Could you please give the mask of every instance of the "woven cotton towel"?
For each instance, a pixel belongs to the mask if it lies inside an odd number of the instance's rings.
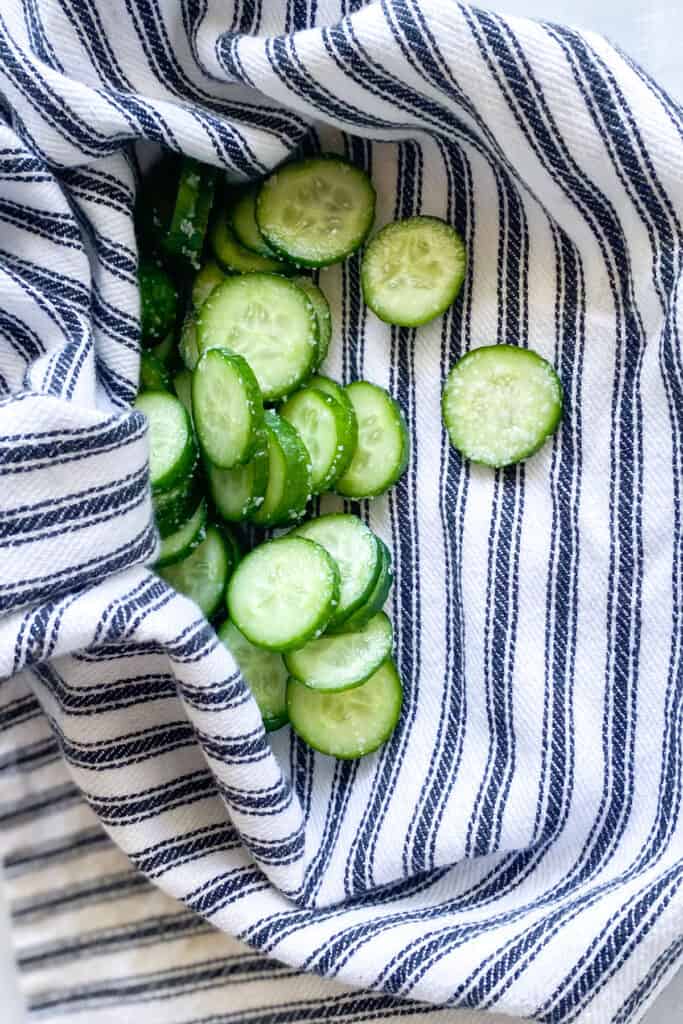
[[[154,1020],[155,1009],[124,1009],[122,972],[105,957],[103,898],[151,901],[123,934],[133,948],[143,933],[174,938],[143,875],[129,871],[123,890],[96,856],[102,826],[136,869],[190,911],[279,961],[385,994],[335,1009],[336,1019],[360,1020],[413,1012],[388,997],[505,1011],[552,1021],[634,1022],[683,957],[682,546],[683,317],[680,309],[683,111],[637,68],[599,39],[554,26],[509,20],[446,0],[232,2],[222,0],[4,0],[0,14],[0,468],[0,633],[1,825],[7,868],[21,882],[14,895],[24,966],[39,963],[31,1004],[42,1017],[87,1009],[90,1021]],[[336,324],[328,371],[344,381],[363,376],[389,388],[403,408],[412,434],[411,465],[395,491],[361,510],[393,550],[397,572],[392,612],[406,707],[387,747],[356,764],[317,756],[286,730],[268,739],[233,661],[194,607],[143,567],[154,559],[144,419],[129,410],[137,388],[139,332],[132,211],[136,180],[134,141],[180,150],[224,168],[233,181],[263,174],[295,149],[340,151],[370,171],[378,191],[377,224],[421,211],[443,217],[460,229],[471,255],[464,292],[444,318],[416,331],[382,325],[360,302],[358,258],[321,274]],[[465,465],[448,444],[440,421],[439,395],[447,369],[466,349],[498,341],[533,347],[559,367],[567,400],[562,430],[529,464],[499,473]],[[43,995],[68,989],[69,964],[88,955],[88,981],[120,975],[88,1002]],[[77,908],[90,906],[91,949],[59,946]],[[301,1019],[273,964],[269,983],[282,1021],[335,1016],[317,1009]],[[67,859],[80,880],[50,899],[52,871]],[[241,1009],[237,983],[223,1020],[268,1020]],[[170,1002],[165,1020],[197,1019],[199,1011]],[[174,946],[179,963],[197,960],[187,940]]]

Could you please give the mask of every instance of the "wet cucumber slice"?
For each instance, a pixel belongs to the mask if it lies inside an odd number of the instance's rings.
[[[324,548],[303,538],[289,536],[258,545],[243,559],[231,579],[227,595],[228,613],[240,632],[252,643],[270,650],[283,651],[301,646],[323,632],[333,613],[339,597],[339,573],[336,565]]]
[[[175,322],[178,300],[177,290],[169,274],[156,260],[142,259],[138,269],[138,279],[140,294],[140,307],[142,342],[147,347],[154,346],[172,332]]]
[[[183,323],[178,346],[179,353],[182,361],[186,368],[191,371],[195,368],[199,358],[199,353],[197,341],[197,332],[196,315],[192,312],[188,312]]]
[[[201,308],[198,321],[198,344],[201,352],[211,347],[225,347],[246,359],[254,373],[265,400],[271,402],[293,392],[309,374],[317,356],[318,328],[314,309],[306,295],[295,283],[276,275],[256,273],[227,279],[213,291]]]
[[[192,408],[195,427],[202,452],[214,466],[227,469],[248,461],[256,450],[263,425],[263,407],[261,395],[256,379],[248,363],[241,356],[222,348],[209,348],[201,357],[193,374],[192,385]]]
[[[314,388],[302,388],[286,401],[280,409],[280,415],[297,429],[311,457],[312,471],[312,493],[322,493],[331,489],[337,479],[347,468],[355,450],[354,439],[349,434],[347,418],[344,410],[334,398]]]
[[[267,434],[263,430],[260,435],[257,448],[249,462],[230,469],[220,469],[207,462],[205,468],[209,490],[216,509],[221,518],[229,522],[239,522],[247,519],[256,512],[263,503],[268,481],[268,467],[269,463]]]
[[[456,298],[464,280],[467,262],[465,246],[459,234],[447,223],[435,217],[416,216],[389,224],[372,239],[363,256],[361,283],[366,303],[380,319],[391,324],[414,327],[427,323],[444,312]]]
[[[223,535],[215,526],[209,526],[204,540],[184,559],[160,570],[158,574],[176,590],[196,602],[207,618],[211,618],[219,609],[224,599],[226,587],[234,566],[233,556],[227,545]]]
[[[159,569],[185,559],[198,545],[205,538],[207,513],[206,502],[201,500],[194,514],[177,530],[163,539],[160,548],[159,556],[156,563],[155,568]]]
[[[353,405],[358,423],[358,443],[352,460],[347,471],[336,483],[337,492],[347,497],[359,499],[378,496],[395,484],[406,468],[409,455],[409,435],[399,406],[383,388],[366,381],[360,381],[350,384],[346,389],[347,395]]]
[[[239,243],[251,251],[267,258],[276,259],[276,255],[266,242],[261,233],[256,220],[256,197],[258,190],[258,186],[253,186],[243,192],[233,206],[230,217],[232,229]]]
[[[379,540],[366,525],[356,515],[339,513],[321,516],[311,520],[296,528],[291,535],[304,537],[322,545],[338,565],[341,580],[339,602],[329,628],[337,628],[368,600],[376,584],[381,568],[382,558]]]
[[[162,363],[166,365],[170,361],[175,349],[175,339],[174,332],[172,329],[163,340],[149,350],[150,354]]]
[[[149,424],[150,466],[150,480],[153,492],[170,490],[191,472],[196,460],[196,447],[190,418],[182,403],[174,396],[163,391],[148,391],[139,395],[135,403],[135,408],[146,416]]]
[[[327,356],[332,334],[332,322],[329,304],[324,294],[311,278],[302,275],[294,278],[294,282],[306,293],[314,308],[318,323],[318,350],[315,369],[319,368]]]
[[[228,620],[218,629],[218,637],[231,652],[258,705],[266,731],[273,731],[288,723],[286,693],[288,674],[280,655],[256,646],[249,642],[239,631],[233,623]]]
[[[180,169],[180,176],[173,215],[163,246],[165,252],[174,259],[185,262],[198,270],[214,194],[216,172],[213,167],[199,162],[189,157],[183,157]]]
[[[183,369],[177,373],[173,380],[173,388],[177,396],[182,403],[191,418],[192,416],[192,399],[191,395],[192,387],[192,373],[187,369]]]
[[[402,686],[394,664],[388,659],[366,682],[359,686],[342,692],[317,691],[290,677],[287,689],[287,704],[291,725],[299,736],[309,745],[320,752],[341,759],[356,759],[374,751],[387,740],[397,725],[402,706]]]
[[[313,157],[287,164],[279,168],[263,183],[257,197],[256,212],[259,228],[268,245],[281,256],[300,266],[320,267],[339,262],[361,246],[372,226],[375,210],[375,191],[367,174],[340,157],[329,155]]]
[[[391,653],[393,635],[390,621],[383,612],[379,612],[365,625],[358,630],[312,640],[297,650],[288,652],[284,657],[286,666],[292,676],[311,688],[331,692],[339,692],[362,684],[373,674]]]
[[[170,391],[170,376],[166,367],[163,362],[149,351],[142,351],[140,358],[140,374],[139,387],[141,391]]]
[[[229,223],[227,211],[223,211],[215,220],[211,234],[211,243],[213,252],[219,264],[229,273],[244,274],[257,272],[262,273],[275,273],[286,274],[294,272],[294,268],[290,265],[274,256],[264,256],[254,252],[239,243]]]
[[[253,522],[263,527],[290,524],[302,517],[311,494],[312,468],[309,454],[297,430],[286,420],[267,409],[264,415],[264,427],[267,437],[268,457],[267,486],[263,500],[251,516]]]
[[[176,485],[168,490],[153,492],[152,499],[156,525],[161,537],[165,538],[179,529],[188,519],[196,508],[202,496],[201,479],[197,460],[187,474],[180,479]]]
[[[517,463],[535,453],[556,430],[561,418],[563,401],[562,385],[553,367],[538,354],[530,350],[507,345],[494,345],[476,349],[463,356],[450,370],[442,398],[442,414],[451,442],[467,459],[493,467],[501,467]]]
[[[376,613],[382,610],[388,597],[394,579],[391,555],[388,548],[378,536],[376,539],[380,549],[381,561],[380,571],[374,586],[365,602],[338,626],[328,628],[327,634],[349,632],[358,630],[365,626],[373,617]]]
[[[201,267],[194,280],[192,288],[192,303],[197,310],[208,297],[216,286],[221,283],[225,279],[226,275],[214,261],[208,261]]]
[[[341,385],[324,375],[316,375],[309,380],[307,386],[318,389],[335,399],[343,409],[346,421],[346,428],[349,439],[349,445],[354,453],[358,439],[358,423],[353,405],[347,394],[346,389]]]

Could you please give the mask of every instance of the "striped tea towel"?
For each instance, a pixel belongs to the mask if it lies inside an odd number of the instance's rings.
[[[448,0],[269,0],[3,0],[0,16],[0,466],[0,701],[3,846],[26,989],[35,1016],[93,1022],[361,1020],[446,1017],[454,1006],[501,1011],[555,1023],[636,1021],[683,957],[683,573],[682,110],[625,57],[599,39],[551,25],[506,19]],[[130,410],[138,374],[139,323],[132,211],[136,182],[135,142],[159,144],[223,167],[234,181],[263,174],[297,148],[343,152],[370,172],[378,190],[377,224],[423,210],[457,224],[471,253],[466,286],[447,316],[418,331],[382,325],[360,301],[358,258],[321,275],[336,325],[328,372],[346,381],[362,376],[389,388],[404,409],[412,436],[411,465],[396,490],[361,510],[393,551],[397,568],[392,611],[406,707],[387,747],[356,764],[319,757],[286,730],[269,739],[232,660],[194,606],[155,577],[144,419]],[[466,349],[497,341],[533,347],[559,367],[567,399],[562,432],[527,464],[498,473],[464,464],[447,442],[439,416],[440,389],[448,368]],[[298,968],[334,981],[301,978]]]

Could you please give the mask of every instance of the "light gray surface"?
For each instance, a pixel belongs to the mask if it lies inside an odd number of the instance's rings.
[[[567,23],[602,33],[640,63],[677,99],[683,98],[683,63],[680,56],[680,41],[683,36],[683,0],[562,0],[488,0],[479,0],[479,6],[488,6],[505,13]],[[25,1017],[18,991],[9,939],[9,926],[6,909],[0,892],[0,992],[2,999],[0,1018],[3,1024],[23,1024]],[[655,1003],[645,1019],[644,1024],[672,1024],[683,1017],[683,970]]]

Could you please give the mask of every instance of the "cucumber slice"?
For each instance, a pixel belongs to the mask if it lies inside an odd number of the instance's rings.
[[[154,260],[141,260],[138,270],[138,278],[140,294],[140,308],[142,343],[149,347],[164,338],[174,327],[177,309],[178,296],[176,288],[169,274]]]
[[[256,198],[258,187],[252,186],[243,192],[233,207],[230,216],[232,229],[239,243],[251,251],[265,257],[276,258],[274,251],[269,247],[259,229],[256,219]]]
[[[263,406],[259,387],[248,363],[241,356],[219,348],[209,348],[201,357],[193,374],[192,385],[192,405],[194,421],[201,450],[214,466],[226,469],[248,461],[257,448],[263,421]]]
[[[173,388],[178,398],[182,403],[191,418],[192,416],[192,373],[187,369],[183,369],[173,378]]]
[[[465,246],[456,230],[440,219],[428,216],[416,216],[389,224],[378,233],[368,246],[363,257],[361,283],[365,301],[381,320],[391,324],[413,327],[425,324],[441,314],[453,303],[461,288],[465,276],[467,261]]]
[[[176,590],[195,602],[207,618],[211,618],[218,610],[223,602],[228,581],[233,568],[232,557],[220,530],[212,525],[207,528],[205,539],[185,559],[160,570],[158,574]]]
[[[149,426],[150,464],[150,479],[153,492],[168,490],[189,474],[196,461],[196,449],[191,422],[187,412],[180,401],[175,397],[163,391],[150,391],[139,395],[135,403],[135,408],[147,417]]]
[[[294,282],[305,292],[312,304],[316,314],[318,325],[318,351],[316,361],[316,370],[322,363],[328,354],[332,333],[332,322],[329,304],[324,294],[311,278],[302,275],[294,278]]]
[[[201,268],[195,277],[192,289],[192,303],[197,310],[208,297],[216,286],[223,282],[226,276],[216,262],[212,261],[208,261]]]
[[[287,689],[287,705],[291,724],[297,734],[309,745],[321,753],[342,759],[356,759],[374,751],[387,740],[395,728],[399,718],[402,704],[402,689],[400,679],[392,660],[387,660],[364,684],[343,692],[333,693],[317,691],[290,677]]]
[[[409,455],[409,437],[400,407],[383,388],[365,381],[351,383],[345,390],[354,407],[358,423],[358,443],[352,460],[346,473],[337,481],[336,491],[344,496],[357,499],[374,497],[383,493],[397,481],[406,468]]]
[[[151,355],[164,364],[168,362],[173,354],[175,349],[175,339],[174,332],[170,331],[162,341],[149,350]]]
[[[279,167],[263,184],[257,198],[257,223],[268,245],[281,256],[301,266],[320,267],[339,262],[361,246],[372,226],[375,212],[375,191],[367,173],[337,156],[330,155],[313,157]]]
[[[325,548],[338,566],[340,574],[340,598],[330,625],[334,629],[347,620],[356,609],[365,604],[372,593],[378,578],[382,563],[382,556],[379,540],[357,516],[350,514],[329,514],[311,520],[296,528],[290,535],[303,537],[316,542]]]
[[[195,369],[199,358],[199,353],[197,341],[197,329],[196,316],[192,313],[188,313],[183,323],[178,346],[181,359],[187,369],[191,371]]]
[[[222,534],[228,550],[231,561],[232,571],[234,570],[243,557],[242,547],[233,529],[225,524],[220,524],[219,528]]]
[[[381,559],[380,571],[374,586],[367,600],[337,627],[328,627],[328,633],[340,633],[356,631],[364,627],[384,606],[393,583],[393,571],[391,555],[387,547],[380,538],[376,538],[380,549]]]
[[[267,487],[262,501],[251,516],[253,522],[263,527],[287,524],[302,517],[311,494],[312,469],[309,454],[298,432],[290,423],[269,410],[263,415],[268,444],[268,458]]]
[[[293,395],[279,410],[279,414],[297,429],[311,457],[312,471],[312,493],[321,493],[330,489],[340,475],[344,473],[354,453],[353,438],[348,435],[348,422],[344,410],[334,398],[314,388],[304,388]]]
[[[182,560],[190,554],[205,537],[207,512],[206,502],[202,499],[193,515],[177,530],[163,539],[160,548],[159,556],[155,567],[158,569]]]
[[[288,674],[280,655],[253,645],[243,636],[232,622],[228,620],[220,627],[217,635],[233,655],[245,680],[254,696],[263,720],[265,731],[273,731],[288,723],[286,696],[287,680]]]
[[[227,271],[231,273],[246,274],[257,272],[262,273],[276,273],[285,274],[293,272],[293,268],[274,256],[268,257],[257,254],[240,244],[229,225],[227,212],[223,211],[215,220],[211,233],[211,243],[213,252],[219,264]]]
[[[503,467],[520,461],[535,453],[556,430],[561,418],[563,402],[562,385],[553,367],[538,354],[530,350],[507,345],[494,345],[475,349],[464,356],[450,369],[443,395],[442,414],[451,442],[467,459],[493,467]]]
[[[198,339],[200,352],[212,347],[226,347],[244,357],[250,364],[266,401],[274,401],[294,391],[310,373],[317,354],[317,321],[312,304],[303,291],[289,280],[271,274],[251,274],[229,278],[214,290],[200,310],[198,322]]]
[[[242,560],[230,582],[227,597],[229,615],[242,634],[255,645],[271,650],[282,651],[301,646],[324,631],[337,605],[339,596],[339,572],[332,558],[320,545],[300,537],[288,536],[259,545]]]
[[[238,522],[249,518],[263,503],[268,481],[268,467],[269,463],[267,434],[261,430],[257,448],[249,462],[227,470],[216,467],[209,463],[205,465],[208,487],[217,512],[225,521]]]
[[[179,182],[174,211],[169,229],[163,244],[164,251],[173,258],[188,263],[198,270],[214,194],[216,172],[214,168],[188,157],[182,157]]]
[[[170,391],[170,377],[167,369],[162,362],[149,351],[142,351],[140,358],[140,376],[139,387],[141,391]]]
[[[334,398],[343,408],[346,420],[350,451],[349,464],[357,446],[358,438],[358,423],[353,405],[347,394],[346,389],[330,378],[322,375],[316,375],[310,379],[307,386],[320,390]]]
[[[191,516],[202,496],[202,490],[197,461],[191,471],[178,482],[174,487],[162,492],[153,492],[152,497],[156,526],[163,539],[178,530],[187,520]]]
[[[313,689],[338,692],[360,685],[368,679],[391,654],[393,635],[390,619],[382,612],[378,612],[366,625],[355,631],[332,636],[324,636],[311,641],[297,650],[288,652],[284,657],[285,664],[291,675]]]

